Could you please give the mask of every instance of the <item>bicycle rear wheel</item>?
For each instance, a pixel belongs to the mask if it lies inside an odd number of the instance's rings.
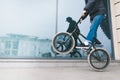
[[[103,70],[104,69],[109,65],[110,61],[110,57],[106,50],[105,50],[101,48],[97,49],[96,49],[90,52],[90,54],[88,56],[88,62],[93,69],[96,70]]]
[[[72,35],[71,37],[71,34],[66,32],[60,32],[62,33],[58,33],[53,37],[52,44],[53,50],[57,53],[62,54],[66,54],[70,53],[73,49],[75,45],[75,41]]]

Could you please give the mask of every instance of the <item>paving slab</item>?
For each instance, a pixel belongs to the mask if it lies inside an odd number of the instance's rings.
[[[65,63],[58,61],[50,63],[44,62],[41,64],[44,65],[43,64],[43,63],[46,64],[46,65],[43,66],[39,65],[40,64],[42,63],[39,61],[37,62],[32,61],[34,62],[24,62],[26,61],[20,62],[15,61],[17,62],[12,61],[11,62],[7,61],[9,62],[2,61],[4,62],[0,62],[0,80],[119,80],[120,70],[120,63],[118,62],[111,62],[111,63],[104,71],[100,72],[95,71],[91,69],[86,61],[77,63],[77,61],[76,60],[76,65],[74,61],[68,62],[70,61],[63,62]],[[49,64],[55,64],[53,65],[49,66],[45,66],[48,65],[51,65]],[[69,64],[68,65],[68,66],[65,65]]]

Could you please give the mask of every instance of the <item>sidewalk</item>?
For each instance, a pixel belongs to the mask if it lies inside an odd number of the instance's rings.
[[[106,70],[102,72],[98,72],[94,71],[91,69],[86,61],[81,62],[79,61],[64,61],[62,62],[63,61],[58,62],[60,61],[55,61],[53,62],[51,61],[47,63],[47,61],[42,63],[40,62],[42,61],[32,61],[34,62],[22,61],[21,62],[19,61],[14,62],[10,61],[12,62],[6,61],[1,61],[0,64],[0,80],[119,80],[120,70],[120,65],[119,61],[117,62],[111,62],[111,63],[107,68]],[[75,62],[77,63],[74,63]]]

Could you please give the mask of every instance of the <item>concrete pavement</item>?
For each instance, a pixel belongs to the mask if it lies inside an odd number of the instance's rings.
[[[107,69],[102,72],[97,72],[91,69],[86,61],[80,61],[76,60],[70,61],[63,60],[63,61],[45,61],[32,61],[34,60],[28,61],[25,60],[21,61],[22,60],[14,61],[15,60],[11,61],[1,60],[0,63],[0,80],[119,80],[120,70],[120,63],[118,62],[114,62],[114,61],[109,65]]]

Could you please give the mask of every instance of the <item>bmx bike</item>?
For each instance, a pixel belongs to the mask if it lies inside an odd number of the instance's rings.
[[[80,44],[79,46],[75,46],[75,41],[73,35],[74,33],[75,35],[75,32],[78,26],[77,26],[79,22],[81,18],[80,18],[78,22],[73,26],[76,26],[76,27],[73,31],[72,33],[65,32],[61,32],[56,34],[55,35],[52,40],[52,47],[55,52],[61,54],[68,54],[74,50],[74,48],[82,50],[87,54],[87,59],[89,64],[91,68],[95,70],[99,70],[99,71],[104,69],[109,65],[110,61],[110,57],[108,53],[105,49],[96,47],[96,42],[92,43],[88,46],[85,46],[83,42],[80,38],[80,36],[84,38],[85,40],[86,38],[82,33],[81,35],[81,31],[78,37],[78,42],[79,40]]]

